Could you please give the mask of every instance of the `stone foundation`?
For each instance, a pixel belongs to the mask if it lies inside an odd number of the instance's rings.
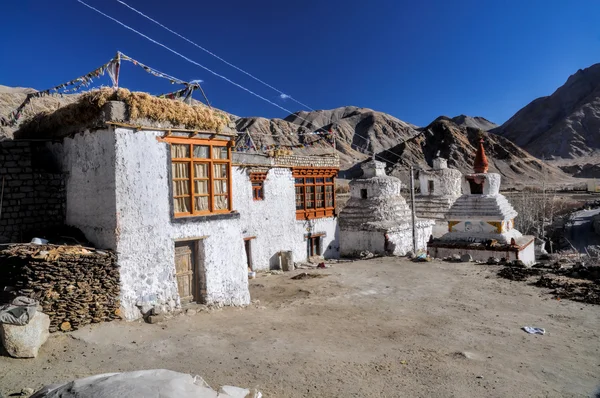
[[[500,258],[504,258],[508,261],[520,260],[527,266],[532,266],[535,262],[534,236],[523,236],[517,240],[517,246],[504,245],[500,245],[493,247],[488,247],[483,244],[464,242],[447,242],[439,240],[435,240],[427,245],[428,251],[430,256],[436,258],[443,258],[458,254],[459,255],[470,254],[475,261],[486,261],[491,257]]]
[[[403,256],[413,250],[412,229],[411,224],[407,223],[396,225],[386,225],[383,223],[365,223],[362,230],[342,230],[340,236],[340,252],[342,256],[349,257],[354,256],[357,252],[365,250],[378,255],[383,255],[390,254],[398,256]],[[428,240],[432,233],[433,220],[418,220],[416,224],[417,246],[417,250],[426,249]]]

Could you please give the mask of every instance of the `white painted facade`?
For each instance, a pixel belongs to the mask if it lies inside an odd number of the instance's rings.
[[[232,167],[232,194],[233,212],[223,215],[202,217],[174,218],[172,214],[169,145],[156,139],[164,135],[164,131],[136,130],[128,128],[106,128],[91,132],[87,131],[64,139],[62,145],[53,145],[52,150],[61,161],[63,170],[67,172],[66,190],[67,194],[66,214],[67,223],[82,230],[88,239],[98,247],[115,250],[120,269],[122,314],[128,321],[142,316],[140,309],[156,306],[168,312],[181,305],[175,275],[175,243],[179,241],[196,241],[199,277],[205,290],[202,299],[206,304],[239,306],[250,304],[247,261],[244,238],[252,237],[252,257],[254,271],[279,267],[279,251],[292,251],[295,262],[307,260],[307,234],[321,234],[323,254],[326,258],[338,258],[339,254],[337,219],[333,217],[306,221],[296,221],[294,181],[290,167],[269,167],[264,187],[265,200],[254,202],[247,167]]]
[[[455,169],[451,169],[447,167],[447,160],[439,157],[433,160],[433,170],[419,170],[419,178],[420,194],[415,196],[415,210],[418,217],[440,221],[444,220],[446,214],[454,202],[461,194],[461,183],[462,175],[460,171]]]
[[[294,177],[290,168],[284,167],[273,167],[268,169],[267,176],[264,182],[264,200],[253,200],[251,183],[248,174],[255,168],[251,167],[234,167],[233,174],[233,200],[234,208],[240,213],[241,229],[244,238],[253,238],[251,245],[253,269],[258,270],[279,269],[279,251],[292,251],[294,261],[298,262],[306,260],[308,256],[308,244],[307,237],[309,233],[314,235],[321,234],[322,238],[323,257],[328,258],[339,258],[339,247],[337,219],[332,217],[309,220],[296,220]]]

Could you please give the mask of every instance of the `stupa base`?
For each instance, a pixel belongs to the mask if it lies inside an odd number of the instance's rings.
[[[443,258],[458,254],[459,255],[470,254],[474,261],[486,261],[491,257],[502,259],[503,258],[510,262],[516,260],[520,260],[528,267],[535,264],[535,248],[533,236],[523,236],[515,240],[517,244],[513,245],[499,244],[491,245],[479,242],[457,241],[450,241],[437,239],[428,243],[427,247],[430,256],[436,258]]]

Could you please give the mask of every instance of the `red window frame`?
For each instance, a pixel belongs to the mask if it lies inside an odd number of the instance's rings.
[[[250,179],[252,186],[252,192],[253,200],[258,201],[264,200],[264,181],[266,180],[267,172],[251,172],[250,175]]]
[[[296,201],[296,219],[301,220],[330,217],[334,216],[335,212],[335,180],[338,170],[330,168],[293,168],[293,176],[295,181]]]

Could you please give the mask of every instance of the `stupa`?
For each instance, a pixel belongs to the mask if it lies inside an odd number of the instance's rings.
[[[499,193],[500,188],[501,176],[495,173],[487,173],[489,165],[481,138],[477,149],[473,173],[462,176],[462,194],[454,203],[447,213],[448,232],[440,238],[429,242],[428,249],[431,256],[441,258],[455,254],[470,254],[474,260],[486,261],[491,257],[504,258],[508,261],[520,260],[526,265],[532,265],[535,261],[534,236],[524,236],[514,228],[514,221],[517,213],[505,197]]]
[[[419,176],[420,194],[415,196],[415,207],[417,216],[422,218],[433,219],[437,221],[445,221],[445,215],[457,199],[461,194],[461,184],[462,174],[459,170],[448,168],[446,159],[442,158],[438,155],[433,161],[433,168],[430,170],[419,170]]]
[[[385,175],[385,163],[371,160],[362,164],[363,177],[350,182],[350,198],[346,205],[339,215],[340,243],[340,255],[345,256],[350,256],[362,251],[383,255],[388,254],[402,256],[413,250],[412,218],[411,212],[405,200],[401,195],[401,182],[398,178]],[[417,219],[415,224],[418,249],[425,249],[432,230],[433,220]]]

